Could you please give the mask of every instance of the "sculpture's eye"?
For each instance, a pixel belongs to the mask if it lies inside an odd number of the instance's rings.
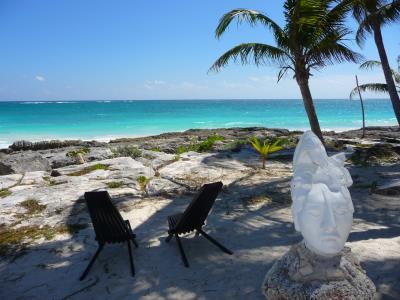
[[[344,215],[348,212],[348,208],[346,207],[339,207],[335,209],[335,214],[340,215]]]
[[[312,208],[308,209],[309,214],[315,217],[317,217],[321,215],[321,210],[316,208]]]

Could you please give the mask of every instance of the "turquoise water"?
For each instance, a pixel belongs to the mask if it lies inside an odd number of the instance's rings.
[[[272,128],[305,129],[309,128],[308,121],[301,100],[170,100],[155,100],[153,101],[111,101],[47,102],[0,102],[0,148],[7,146],[16,140],[24,139],[34,141],[49,139],[89,139],[106,140],[117,137],[131,137],[149,135],[173,131],[181,131],[192,128],[248,127],[255,126],[263,126]],[[342,130],[361,127],[361,109],[358,101],[340,100],[315,100],[315,105],[322,130]],[[365,100],[366,120],[367,126],[380,125],[396,125],[396,120],[389,100],[375,99]]]

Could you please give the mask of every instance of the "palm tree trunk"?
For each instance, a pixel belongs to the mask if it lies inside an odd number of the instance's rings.
[[[373,29],[374,31],[374,38],[378,51],[381,62],[382,67],[387,85],[394,112],[398,123],[400,126],[400,101],[393,78],[384,46],[381,31],[380,25],[375,25]]]
[[[316,134],[323,144],[324,142],[318,119],[314,106],[313,101],[309,87],[309,84],[307,79],[299,78],[301,79],[297,79],[297,82],[300,88],[305,108],[309,121],[312,130],[314,134]]]

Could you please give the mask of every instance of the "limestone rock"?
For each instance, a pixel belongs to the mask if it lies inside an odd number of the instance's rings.
[[[12,144],[9,148],[14,151],[27,150],[40,150],[53,149],[73,146],[82,147],[97,147],[105,145],[105,143],[94,141],[69,140],[64,141],[56,140],[45,141],[33,142],[22,140],[21,141],[17,141]]]
[[[70,151],[75,149],[79,149],[79,147],[75,148],[70,148],[62,150],[57,150],[41,151],[43,157],[48,160],[52,168],[60,168],[65,166],[72,165],[76,164],[76,158],[72,157],[68,157],[66,154]],[[109,148],[99,147],[94,148],[90,148],[90,152],[84,155],[85,162],[89,162],[98,160],[102,160],[110,158],[114,155]]]
[[[147,184],[146,189],[148,195],[150,196],[154,196],[166,194],[179,193],[184,192],[186,189],[182,186],[172,182],[169,180],[161,178],[154,178]]]
[[[20,152],[7,155],[0,155],[0,175],[6,175],[15,173],[19,173],[21,174],[26,172],[41,171],[50,171],[51,169],[49,162],[39,154],[31,151],[23,151],[25,152]]]
[[[23,176],[22,174],[12,174],[10,175],[0,176],[0,189],[5,189],[13,186],[19,183]]]
[[[329,258],[321,257],[308,250],[302,242],[295,245],[274,264],[267,274],[262,287],[262,291],[265,297],[270,300],[279,299],[313,300],[322,299],[326,300],[341,299],[354,300],[363,299],[365,300],[374,298],[376,289],[373,283],[366,275],[355,256],[351,252],[350,248],[345,247],[339,256]]]

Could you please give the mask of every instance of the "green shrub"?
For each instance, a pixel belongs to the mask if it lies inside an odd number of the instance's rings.
[[[215,134],[206,138],[206,140],[199,142],[193,138],[188,146],[182,145],[178,146],[176,150],[175,149],[175,154],[179,155],[186,152],[190,151],[201,152],[206,152],[212,150],[213,146],[216,141],[223,141],[225,138],[219,135]]]
[[[147,185],[149,181],[149,179],[145,176],[138,176],[137,178],[137,182],[138,182],[142,191],[145,191]]]
[[[123,186],[124,184],[124,182],[122,181],[112,181],[114,182],[109,182],[105,183],[108,188],[119,188]]]
[[[180,145],[176,148],[175,153],[178,155],[182,154],[186,152],[190,151],[188,146]]]
[[[69,157],[75,157],[79,155],[80,154],[84,155],[85,154],[90,153],[90,148],[88,147],[83,147],[85,148],[81,148],[76,150],[72,150],[66,153],[66,156]]]
[[[142,156],[142,151],[139,150],[136,146],[130,145],[125,145],[123,146],[119,146],[115,148],[111,148],[111,150],[116,157],[128,157],[137,158]]]
[[[87,174],[92,172],[96,170],[108,170],[108,165],[100,164],[96,164],[91,166],[86,167],[79,171],[73,172],[66,175],[70,176],[79,176]]]
[[[5,188],[4,189],[0,189],[0,198],[4,198],[12,194],[12,193],[9,189]]]
[[[156,152],[161,152],[161,149],[158,147],[154,147],[149,150]]]
[[[224,141],[225,139],[225,138],[219,135],[216,134],[214,135],[207,137],[207,139],[199,144],[198,143],[197,150],[194,151],[200,152],[204,152],[208,151],[212,149],[215,142],[218,141]]]

